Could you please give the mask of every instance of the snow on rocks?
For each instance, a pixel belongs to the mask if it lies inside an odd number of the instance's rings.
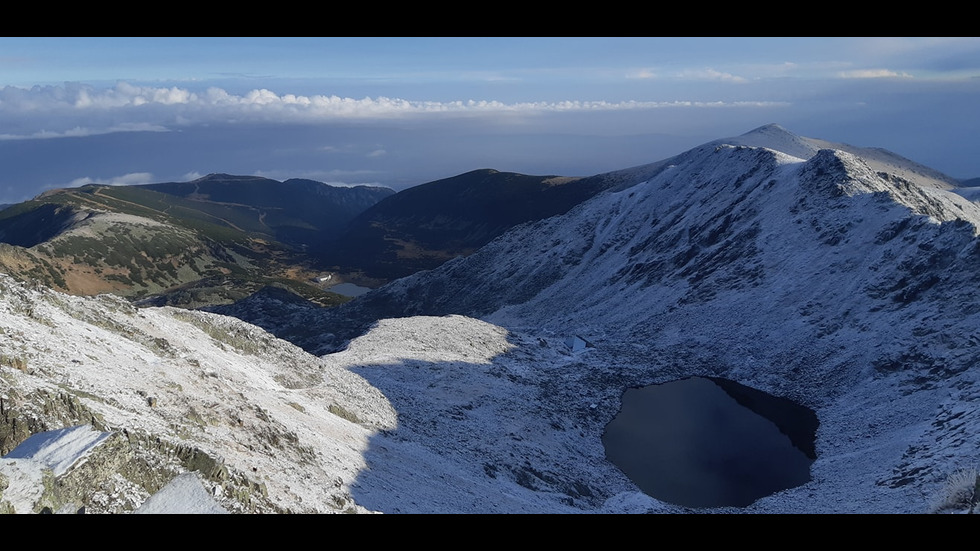
[[[0,357],[11,359],[0,370],[0,394],[8,423],[48,428],[92,421],[98,423],[101,431],[122,435],[145,463],[167,464],[172,474],[143,475],[144,493],[156,489],[157,480],[197,466],[209,473],[211,486],[228,485],[221,504],[231,510],[332,512],[358,508],[344,488],[363,465],[362,452],[371,433],[392,423],[394,414],[384,397],[359,377],[346,370],[325,365],[321,360],[248,324],[218,315],[165,308],[137,310],[123,300],[108,295],[88,300],[22,284],[0,274]],[[52,409],[44,404],[70,395],[69,407]]]

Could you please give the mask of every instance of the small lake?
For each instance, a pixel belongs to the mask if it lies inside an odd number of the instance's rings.
[[[624,472],[645,493],[660,500],[687,507],[746,506],[760,498],[810,481],[810,466],[815,458],[814,440],[818,423],[814,411],[789,401],[725,379],[695,377],[624,391],[620,413],[607,426],[602,438],[607,458]]]
[[[327,288],[326,290],[331,292],[350,297],[355,297],[366,293],[372,290],[371,288],[360,286],[350,283],[341,283]]]

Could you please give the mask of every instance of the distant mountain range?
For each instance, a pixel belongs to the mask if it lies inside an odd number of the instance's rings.
[[[205,215],[204,220],[239,229],[251,235],[264,235],[284,244],[302,248],[313,247],[325,240],[332,239],[357,215],[379,201],[394,194],[393,190],[384,187],[360,186],[349,187],[333,186],[307,179],[290,179],[280,182],[263,177],[211,174],[198,180],[144,185],[137,188],[161,193],[174,197],[170,211],[186,208],[182,217]]]

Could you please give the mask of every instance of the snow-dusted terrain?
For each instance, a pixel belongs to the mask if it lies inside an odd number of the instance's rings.
[[[113,454],[88,475],[95,487],[82,493],[89,512],[121,512],[135,507],[177,474],[189,470],[202,470],[211,491],[229,511],[320,511],[364,510],[350,501],[347,487],[364,465],[363,453],[373,432],[395,425],[395,414],[386,399],[359,376],[331,365],[236,319],[169,308],[138,310],[122,299],[107,294],[94,299],[59,294],[43,288],[30,288],[0,275],[0,412],[14,428],[31,426],[31,433],[91,422],[117,437],[106,442],[124,449],[124,460]]]
[[[99,488],[84,494],[88,511],[134,510],[181,473],[195,471],[221,511],[464,513],[688,512],[645,495],[605,458],[600,438],[627,388],[693,376],[723,377],[814,408],[820,421],[811,481],[740,508],[710,509],[714,512],[813,513],[913,513],[930,511],[948,476],[980,463],[977,363],[980,340],[980,209],[941,175],[892,154],[802,138],[772,124],[736,138],[713,142],[659,163],[618,172],[623,184],[557,217],[517,227],[472,255],[402,279],[333,309],[276,308],[276,319],[263,318],[264,304],[244,305],[239,315],[267,327],[278,325],[319,358],[234,318],[165,308],[136,310],[119,298],[73,298],[0,278],[0,414],[49,431],[95,419],[99,433],[113,434],[93,448],[124,447],[138,469],[109,468]],[[574,352],[564,342],[576,334],[594,346]],[[21,459],[3,458],[0,474],[9,473]]]

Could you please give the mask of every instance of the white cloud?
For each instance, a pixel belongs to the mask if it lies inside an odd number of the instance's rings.
[[[709,68],[697,70],[686,70],[681,72],[678,76],[688,79],[705,80],[733,82],[749,82],[746,78],[728,73]]]
[[[842,78],[860,79],[873,78],[912,78],[911,74],[884,69],[860,69],[839,72],[838,76]]]
[[[637,69],[626,74],[626,79],[650,79],[657,78],[658,75],[650,69]]]
[[[466,72],[461,75],[463,79],[487,82],[520,82],[522,79],[518,77],[496,73],[486,72],[474,72]]]
[[[113,186],[132,185],[137,185],[153,183],[153,177],[152,173],[143,172],[139,173],[130,173],[106,179],[86,177],[78,178],[71,181],[67,187],[78,187],[92,184]]]

